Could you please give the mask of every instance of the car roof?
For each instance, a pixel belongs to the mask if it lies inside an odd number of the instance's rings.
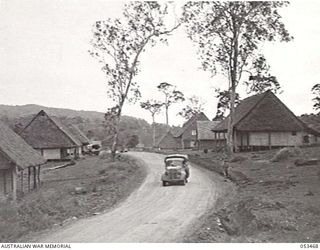
[[[165,161],[166,160],[170,158],[179,158],[188,159],[188,155],[180,154],[170,154],[172,155],[168,155],[165,157]]]

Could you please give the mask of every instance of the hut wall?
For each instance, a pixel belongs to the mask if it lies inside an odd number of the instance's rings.
[[[270,146],[299,146],[303,145],[303,139],[304,133],[302,132],[270,132],[270,136],[268,132],[250,132],[249,135],[249,145],[252,146],[269,146],[269,135],[270,137]],[[237,136],[237,139],[238,145],[241,145],[241,140],[240,136]]]
[[[274,146],[301,146],[303,143],[303,138],[304,134],[301,132],[296,132],[296,135],[295,135],[291,132],[272,132],[271,135],[271,145]]]
[[[215,148],[217,144],[216,140],[200,140],[199,139],[198,144],[200,150],[207,149],[213,149]]]
[[[268,133],[264,132],[251,132],[249,135],[249,144],[252,146],[268,146],[269,144],[269,137]],[[237,138],[238,144],[239,145],[241,145],[240,139],[239,135]]]
[[[43,157],[48,160],[56,160],[61,159],[61,155],[59,147],[58,149],[43,149]]]
[[[163,140],[159,143],[158,147],[164,149],[176,149],[181,148],[181,146],[179,142],[179,139],[175,138],[169,133],[162,139]]]
[[[12,176],[11,169],[1,169],[0,172],[0,200],[2,200],[7,196],[5,195],[11,194],[12,190]]]

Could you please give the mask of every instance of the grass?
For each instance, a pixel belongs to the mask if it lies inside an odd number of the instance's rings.
[[[276,150],[260,152],[240,153],[241,156],[245,156],[248,160],[232,163],[229,172],[235,189],[219,199],[216,207],[200,218],[199,222],[195,227],[185,238],[185,242],[320,242],[320,236],[318,222],[320,218],[320,165],[297,166],[293,163],[299,158],[316,158],[320,156],[320,147],[302,148],[300,156],[291,156],[287,159],[280,162],[269,162],[277,152]],[[200,165],[221,174],[221,168],[217,160],[220,156],[213,153],[203,154],[199,153],[192,158]]]
[[[89,157],[79,160],[76,165],[71,166],[55,170],[48,170],[52,163],[48,164],[42,171],[42,184],[40,189],[25,195],[23,198],[14,203],[10,202],[0,204],[0,242],[15,242],[25,239],[28,234],[38,232],[45,229],[49,229],[55,226],[60,226],[70,221],[100,213],[113,207],[128,196],[132,191],[140,185],[146,175],[145,170],[136,160],[128,156],[123,156],[115,162],[111,162],[110,159],[101,159],[98,157]]]

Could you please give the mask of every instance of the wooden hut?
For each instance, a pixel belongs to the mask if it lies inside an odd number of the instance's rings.
[[[53,116],[49,116],[43,109],[22,129],[19,134],[25,139],[25,141],[35,149],[39,151],[44,158],[50,160],[58,160],[75,159],[79,154],[80,149],[82,144],[76,137],[58,118]]]
[[[18,190],[22,193],[26,191],[26,190],[35,189],[40,186],[40,166],[47,161],[35,150],[29,145],[17,134],[1,122],[0,123],[0,199],[11,195],[13,199],[16,199]],[[24,184],[27,183],[27,186]]]
[[[90,140],[88,138],[77,126],[73,125],[69,125],[68,127],[70,131],[78,140],[81,143],[81,147],[79,149],[79,154],[85,154],[83,153],[88,152],[88,145],[90,144]]]
[[[220,123],[220,121],[197,121],[197,143],[196,143],[199,150],[208,149],[215,149],[220,141],[216,136],[216,135],[212,130],[216,125]]]
[[[167,148],[173,149],[171,148],[180,149],[189,149],[196,148],[197,134],[197,121],[209,121],[209,120],[206,115],[202,112],[199,113],[194,115],[188,120],[188,121],[183,124],[182,128],[177,129],[168,131],[159,141],[157,145],[161,148]]]
[[[308,144],[306,137],[308,135],[309,131],[305,124],[291,112],[283,102],[270,91],[266,91],[266,92],[249,97],[241,101],[235,110],[233,124],[234,131],[233,136],[235,144],[235,150],[246,151],[244,150],[269,149],[276,147],[297,146]],[[212,130],[217,134],[226,133],[228,124],[229,117],[227,117]]]

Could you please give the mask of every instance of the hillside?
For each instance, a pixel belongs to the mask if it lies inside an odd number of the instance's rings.
[[[66,123],[77,125],[80,129],[84,131],[87,136],[92,139],[105,140],[108,136],[103,125],[104,113],[93,111],[79,111],[68,109],[64,109],[48,107],[32,104],[17,106],[4,105],[0,105],[0,119],[6,123],[16,131],[27,124],[33,117],[38,112],[43,109],[49,114],[58,117]],[[127,116],[123,116],[120,123],[120,143],[125,144],[129,137],[136,134],[139,138],[139,142],[147,146],[152,146],[152,127],[148,122],[143,119]],[[164,134],[167,129],[167,126],[163,124],[157,124],[156,134],[156,138],[160,138]]]

